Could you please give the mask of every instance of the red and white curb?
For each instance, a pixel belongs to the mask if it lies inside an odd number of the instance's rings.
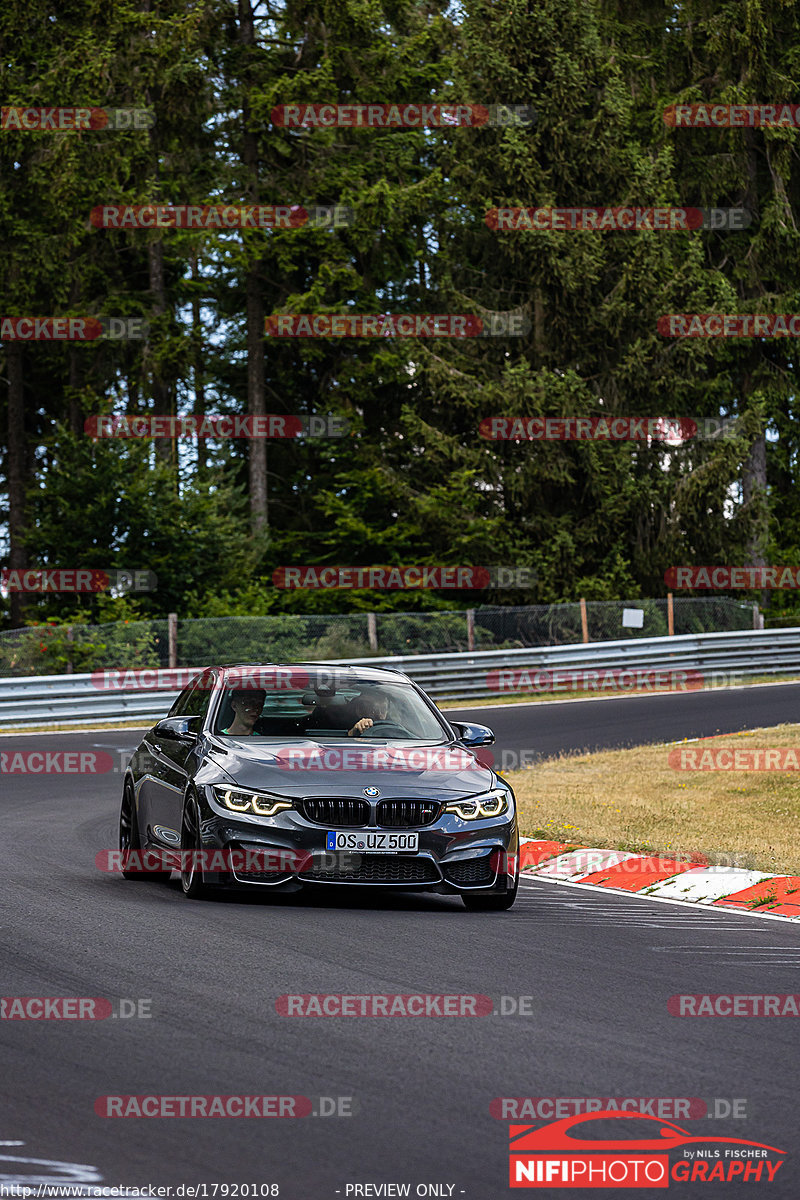
[[[525,876],[561,882],[602,887],[614,892],[631,893],[667,900],[680,901],[792,920],[800,920],[800,876],[772,875],[764,872],[710,865],[698,855],[690,862],[605,849],[598,849],[560,842],[520,838],[520,869]]]

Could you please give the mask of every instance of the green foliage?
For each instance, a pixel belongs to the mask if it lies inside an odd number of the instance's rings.
[[[123,666],[132,669],[159,666],[158,644],[166,639],[166,623],[113,618],[100,627],[88,624],[85,617],[79,615],[66,624],[54,618],[11,633],[0,639],[0,675],[83,673]]]
[[[0,139],[0,281],[4,314],[141,316],[151,323],[147,341],[24,346],[24,550],[29,565],[148,568],[158,577],[158,590],[132,597],[30,596],[22,619],[74,624],[185,617],[399,614],[394,646],[403,649],[402,622],[425,610],[664,596],[664,570],[677,563],[799,562],[797,345],[790,340],[667,340],[657,332],[657,318],[667,312],[798,311],[798,181],[796,129],[671,129],[662,118],[669,103],[793,100],[800,74],[798,7],[778,0],[693,0],[677,6],[642,0],[467,1],[453,8],[438,0],[283,0],[255,14],[253,45],[241,37],[247,2],[162,0],[150,5],[8,0],[0,15],[0,91],[7,105],[74,104],[147,107],[157,115],[151,131],[5,132]],[[247,406],[246,288],[253,278],[267,312],[523,312],[532,322],[528,337],[452,340],[267,339],[263,379],[267,410],[285,414],[336,413],[351,422],[346,438],[272,441],[268,445],[268,533],[250,534],[247,442],[90,441],[82,422],[97,413],[244,412]],[[110,230],[91,225],[90,210],[108,204],[250,202],[253,183],[244,156],[245,132],[254,136],[259,203],[350,205],[355,222],[340,230]],[[413,130],[279,128],[270,119],[275,104],[378,100],[531,104],[539,115],[535,126]],[[533,567],[539,581],[529,590],[486,593],[282,591],[271,584],[277,566],[302,565],[509,565]],[[492,230],[484,220],[488,208],[625,204],[749,208],[753,225],[741,232],[578,233]],[[477,432],[483,417],[600,415],[741,417],[742,437],[686,444],[489,441]],[[369,653],[365,632],[333,634],[328,625],[302,638],[324,654]],[[0,491],[10,490],[5,353],[0,347]],[[90,650],[51,642],[54,664]],[[269,645],[288,648],[294,633],[272,624]],[[188,647],[202,662],[208,642]],[[773,603],[790,620],[792,602]]]

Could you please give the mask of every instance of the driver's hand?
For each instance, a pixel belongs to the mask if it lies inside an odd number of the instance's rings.
[[[374,722],[371,718],[361,718],[348,732],[348,737],[357,736],[361,735],[365,730],[372,726]]]

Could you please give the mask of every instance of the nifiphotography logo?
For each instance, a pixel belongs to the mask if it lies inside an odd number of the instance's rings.
[[[695,1135],[678,1125],[637,1113],[611,1110],[575,1115],[538,1127],[514,1124],[509,1126],[510,1187],[571,1188],[668,1188],[671,1183],[755,1182],[772,1183],[784,1161],[785,1151],[763,1143],[732,1137]]]

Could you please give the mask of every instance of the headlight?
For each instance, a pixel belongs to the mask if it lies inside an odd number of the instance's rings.
[[[453,813],[465,820],[475,820],[496,817],[507,811],[508,807],[507,793],[501,789],[496,789],[480,796],[448,803],[445,808],[445,813]]]
[[[293,808],[293,801],[267,793],[257,792],[239,788],[222,786],[214,786],[212,790],[218,802],[232,811],[240,813],[253,812],[259,815],[272,816],[283,810]]]

